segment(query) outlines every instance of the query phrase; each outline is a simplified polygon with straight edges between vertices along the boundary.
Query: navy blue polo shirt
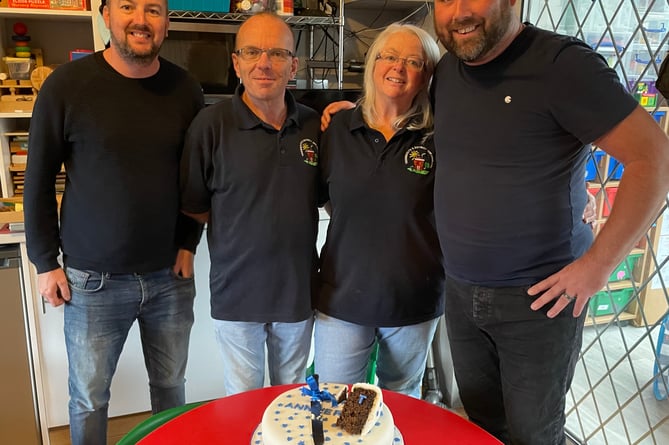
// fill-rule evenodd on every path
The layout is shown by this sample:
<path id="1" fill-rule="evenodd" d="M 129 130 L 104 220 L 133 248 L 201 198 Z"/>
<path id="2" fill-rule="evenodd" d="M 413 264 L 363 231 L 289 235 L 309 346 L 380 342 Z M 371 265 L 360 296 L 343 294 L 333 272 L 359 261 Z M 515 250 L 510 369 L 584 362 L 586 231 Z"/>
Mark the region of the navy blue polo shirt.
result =
<path id="1" fill-rule="evenodd" d="M 312 315 L 311 303 L 312 291 L 316 289 L 317 257 L 315 246 L 318 226 L 317 194 L 320 118 L 315 111 L 296 102 L 290 93 L 286 91 L 287 119 L 279 131 L 260 120 L 241 100 L 242 86 L 232 98 L 206 108 L 195 118 L 187 134 L 181 171 L 182 210 L 193 213 L 211 212 L 207 233 L 211 261 L 210 280 L 212 317 L 220 320 L 260 322 L 293 322 L 305 320 Z"/>
<path id="2" fill-rule="evenodd" d="M 321 162 L 322 184 L 333 208 L 325 245 L 321 255 L 321 288 L 315 305 L 318 310 L 328 315 L 361 325 L 378 327 L 401 326 L 423 322 L 437 317 L 443 313 L 443 287 L 444 275 L 441 263 L 441 253 L 435 227 L 433 207 L 433 195 L 435 158 L 431 138 L 426 140 L 422 131 L 399 130 L 387 143 L 381 133 L 365 124 L 360 108 L 337 113 L 322 138 Z"/>

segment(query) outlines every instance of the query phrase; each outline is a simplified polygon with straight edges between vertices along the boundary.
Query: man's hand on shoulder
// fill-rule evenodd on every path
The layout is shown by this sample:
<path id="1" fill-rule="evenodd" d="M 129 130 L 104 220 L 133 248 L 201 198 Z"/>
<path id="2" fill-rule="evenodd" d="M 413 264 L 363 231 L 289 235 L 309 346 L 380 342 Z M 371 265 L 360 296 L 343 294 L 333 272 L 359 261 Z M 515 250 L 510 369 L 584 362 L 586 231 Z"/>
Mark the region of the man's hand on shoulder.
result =
<path id="1" fill-rule="evenodd" d="M 339 101 L 328 104 L 324 109 L 321 118 L 321 131 L 325 131 L 328 127 L 330 123 L 332 116 L 338 112 L 343 110 L 350 109 L 355 107 L 355 103 L 347 101 Z"/>

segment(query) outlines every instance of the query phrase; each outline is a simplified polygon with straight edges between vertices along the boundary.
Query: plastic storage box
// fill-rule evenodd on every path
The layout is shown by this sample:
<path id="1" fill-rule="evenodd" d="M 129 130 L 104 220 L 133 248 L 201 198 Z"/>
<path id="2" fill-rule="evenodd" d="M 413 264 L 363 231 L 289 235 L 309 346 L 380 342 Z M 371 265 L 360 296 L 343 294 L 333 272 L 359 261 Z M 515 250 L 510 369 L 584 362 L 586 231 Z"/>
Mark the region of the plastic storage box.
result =
<path id="1" fill-rule="evenodd" d="M 609 187 L 605 187 L 606 198 L 603 203 L 602 212 L 602 216 L 607 217 L 609 216 L 612 208 L 613 207 L 618 190 L 618 186 L 611 186 Z"/>
<path id="2" fill-rule="evenodd" d="M 601 162 L 606 153 L 600 150 L 595 150 L 592 154 L 592 156 L 588 156 L 586 164 L 585 179 L 587 181 L 593 181 L 598 179 L 597 173 L 600 168 Z"/>
<path id="3" fill-rule="evenodd" d="M 639 261 L 643 254 L 630 254 L 612 273 L 609 278 L 609 282 L 615 282 L 625 280 L 629 280 L 633 279 L 634 271 Z"/>
<path id="4" fill-rule="evenodd" d="M 630 300 L 635 289 L 628 289 L 613 290 L 609 293 L 608 291 L 601 291 L 592 296 L 589 302 L 589 310 L 592 315 L 597 316 L 616 314 L 620 313 Z"/>
<path id="5" fill-rule="evenodd" d="M 30 74 L 33 67 L 34 61 L 30 59 L 26 58 L 7 57 L 3 57 L 3 61 L 7 66 L 10 79 L 17 80 L 26 80 L 30 79 Z"/>
<path id="6" fill-rule="evenodd" d="M 608 174 L 610 180 L 621 180 L 624 169 L 624 165 L 614 158 L 610 157 L 609 161 Z"/>
<path id="7" fill-rule="evenodd" d="M 168 0 L 168 9 L 175 11 L 187 11 L 210 12 L 221 12 L 223 13 L 230 12 L 230 4 L 232 0 Z"/>

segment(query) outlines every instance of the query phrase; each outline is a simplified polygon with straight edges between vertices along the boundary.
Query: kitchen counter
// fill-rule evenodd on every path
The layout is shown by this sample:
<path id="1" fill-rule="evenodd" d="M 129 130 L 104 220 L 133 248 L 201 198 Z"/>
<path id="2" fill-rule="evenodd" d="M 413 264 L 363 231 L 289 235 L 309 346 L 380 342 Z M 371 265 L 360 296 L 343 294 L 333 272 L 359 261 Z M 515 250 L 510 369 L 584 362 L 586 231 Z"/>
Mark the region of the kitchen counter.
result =
<path id="1" fill-rule="evenodd" d="M 8 244 L 25 243 L 25 232 L 4 232 L 0 234 L 0 245 Z"/>

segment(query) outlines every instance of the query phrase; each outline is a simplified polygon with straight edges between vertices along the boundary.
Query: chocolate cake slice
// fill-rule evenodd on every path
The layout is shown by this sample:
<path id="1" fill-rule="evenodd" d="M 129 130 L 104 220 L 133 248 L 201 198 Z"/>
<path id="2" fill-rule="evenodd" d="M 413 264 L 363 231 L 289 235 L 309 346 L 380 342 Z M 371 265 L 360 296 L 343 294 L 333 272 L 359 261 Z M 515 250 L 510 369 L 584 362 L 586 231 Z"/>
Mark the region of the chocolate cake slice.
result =
<path id="1" fill-rule="evenodd" d="M 337 420 L 336 425 L 341 428 L 349 434 L 362 435 L 366 434 L 371 430 L 380 414 L 382 403 L 382 395 L 379 388 L 373 385 L 365 384 L 355 384 L 350 391 L 342 409 L 341 414 Z"/>

